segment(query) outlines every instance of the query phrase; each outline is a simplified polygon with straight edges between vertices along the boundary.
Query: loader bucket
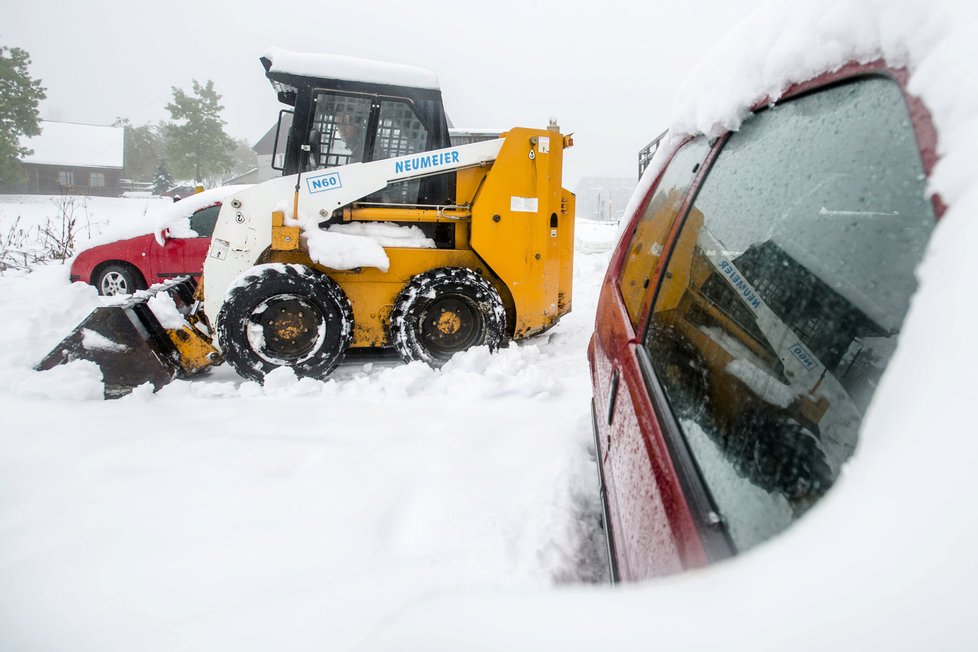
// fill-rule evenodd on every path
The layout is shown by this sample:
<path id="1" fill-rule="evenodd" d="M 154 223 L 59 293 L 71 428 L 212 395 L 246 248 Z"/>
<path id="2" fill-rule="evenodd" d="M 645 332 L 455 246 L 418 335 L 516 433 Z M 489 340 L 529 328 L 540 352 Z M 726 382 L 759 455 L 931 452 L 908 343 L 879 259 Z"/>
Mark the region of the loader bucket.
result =
<path id="1" fill-rule="evenodd" d="M 135 295 L 121 304 L 97 308 L 85 319 L 34 368 L 39 371 L 48 370 L 58 365 L 77 360 L 88 360 L 96 363 L 102 371 L 105 398 L 117 398 L 125 395 L 144 383 L 151 383 L 155 391 L 172 381 L 185 367 L 181 362 L 181 352 L 175 343 L 192 338 L 195 330 L 187 327 L 178 330 L 166 329 L 147 304 L 150 298 L 164 292 L 171 296 L 179 311 L 186 316 L 190 313 L 193 305 L 194 281 L 188 277 L 180 277 Z M 198 332 L 196 337 L 209 347 L 208 339 Z M 215 363 L 219 358 L 215 355 L 210 358 Z"/>

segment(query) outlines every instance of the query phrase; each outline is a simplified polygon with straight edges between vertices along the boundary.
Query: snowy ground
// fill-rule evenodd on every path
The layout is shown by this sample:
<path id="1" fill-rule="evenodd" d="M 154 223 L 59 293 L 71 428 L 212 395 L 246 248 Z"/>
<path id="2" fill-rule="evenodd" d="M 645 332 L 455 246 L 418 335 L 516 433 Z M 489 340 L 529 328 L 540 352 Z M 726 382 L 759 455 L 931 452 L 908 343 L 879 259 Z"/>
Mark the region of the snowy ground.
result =
<path id="1" fill-rule="evenodd" d="M 974 468 L 978 452 L 973 404 L 978 304 L 974 300 L 978 239 L 978 96 L 966 66 L 977 58 L 978 13 L 965 0 L 783 0 L 772 2 L 738 38 L 725 41 L 680 100 L 673 128 L 694 130 L 737 125 L 752 102 L 849 59 L 908 61 L 912 92 L 921 94 L 937 124 L 941 159 L 928 184 L 948 205 L 918 272 L 920 286 L 902 330 L 900 343 L 864 421 L 858 450 L 825 500 L 785 533 L 725 564 L 657 582 L 615 589 L 586 583 L 600 578 L 602 563 L 588 419 L 589 388 L 584 351 L 613 229 L 579 221 L 574 312 L 548 335 L 490 357 L 474 350 L 440 372 L 381 361 L 348 363 L 326 384 L 279 376 L 262 389 L 221 370 L 204 379 L 112 402 L 100 401 L 100 389 L 84 366 L 38 374 L 30 367 L 98 302 L 91 287 L 69 286 L 63 265 L 0 278 L 0 649 L 5 650 L 572 650 L 976 650 L 974 608 L 978 601 Z M 97 222 L 121 229 L 139 228 L 148 200 L 93 200 L 86 206 Z M 2 197 L 0 229 L 19 214 L 38 224 L 50 208 Z"/>
<path id="2" fill-rule="evenodd" d="M 405 607 L 439 596 L 482 590 L 551 591 L 556 584 L 603 581 L 605 563 L 591 444 L 590 389 L 585 352 L 592 327 L 597 292 L 615 234 L 615 226 L 578 220 L 574 311 L 549 333 L 489 356 L 485 350 L 470 350 L 439 371 L 382 358 L 348 361 L 327 382 L 298 381 L 288 373 L 276 374 L 263 386 L 243 381 L 225 366 L 193 382 L 177 381 L 155 395 L 144 390 L 117 401 L 102 401 L 97 375 L 84 363 L 40 373 L 30 368 L 100 301 L 92 287 L 67 282 L 67 266 L 49 264 L 30 274 L 8 273 L 0 281 L 0 526 L 0 648 L 13 650 L 332 649 L 358 648 Z M 152 213 L 165 199 L 83 199 L 92 237 L 98 241 L 153 228 Z M 0 197 L 0 232 L 21 215 L 21 226 L 42 223 L 58 209 L 45 198 Z"/>

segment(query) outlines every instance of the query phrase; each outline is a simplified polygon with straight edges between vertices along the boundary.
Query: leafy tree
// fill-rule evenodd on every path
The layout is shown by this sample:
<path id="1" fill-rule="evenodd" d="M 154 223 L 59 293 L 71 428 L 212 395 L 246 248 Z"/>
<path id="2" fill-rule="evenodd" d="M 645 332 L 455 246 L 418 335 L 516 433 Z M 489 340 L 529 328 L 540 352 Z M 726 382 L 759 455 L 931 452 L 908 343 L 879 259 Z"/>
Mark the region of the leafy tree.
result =
<path id="1" fill-rule="evenodd" d="M 20 145 L 20 136 L 38 136 L 40 132 L 38 104 L 46 97 L 46 91 L 39 80 L 32 79 L 28 71 L 31 56 L 22 49 L 15 47 L 10 48 L 0 45 L 0 183 L 17 183 L 24 178 L 17 159 L 30 155 L 33 151 Z"/>
<path id="2" fill-rule="evenodd" d="M 124 165 L 123 176 L 133 181 L 148 181 L 154 178 L 157 162 L 161 160 L 163 153 L 163 138 L 160 126 L 148 123 L 141 126 L 135 126 L 126 118 L 117 117 L 112 126 L 125 128 Z"/>
<path id="3" fill-rule="evenodd" d="M 224 130 L 225 123 L 221 117 L 223 107 L 220 103 L 221 96 L 216 92 L 212 80 L 203 85 L 193 80 L 193 96 L 173 86 L 173 99 L 166 107 L 175 122 L 165 125 L 165 153 L 174 173 L 181 177 L 193 177 L 197 184 L 207 176 L 219 175 L 232 166 L 231 154 L 235 146 L 233 141 Z"/>
<path id="4" fill-rule="evenodd" d="M 160 158 L 153 177 L 154 187 L 154 193 L 159 195 L 173 186 L 173 179 L 168 170 L 164 159 Z"/>

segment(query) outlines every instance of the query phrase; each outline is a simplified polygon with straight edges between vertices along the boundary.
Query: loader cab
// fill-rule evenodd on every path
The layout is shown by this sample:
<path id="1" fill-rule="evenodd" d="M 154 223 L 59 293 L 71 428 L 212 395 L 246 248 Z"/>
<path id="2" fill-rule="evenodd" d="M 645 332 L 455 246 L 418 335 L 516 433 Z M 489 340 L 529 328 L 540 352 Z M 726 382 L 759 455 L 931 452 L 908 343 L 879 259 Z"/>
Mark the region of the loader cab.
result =
<path id="1" fill-rule="evenodd" d="M 426 87 L 344 79 L 355 75 L 356 68 L 350 66 L 348 58 L 308 55 L 297 64 L 295 59 L 271 53 L 261 59 L 279 100 L 290 107 L 280 112 L 272 167 L 287 175 L 357 163 L 381 160 L 451 146 L 447 120 L 436 78 Z M 445 174 L 397 183 L 361 200 L 359 204 L 449 205 L 455 203 L 455 173 Z M 300 70 L 304 73 L 311 68 L 320 71 L 321 75 L 298 74 L 291 70 Z M 336 74 L 337 79 L 325 75 Z"/>

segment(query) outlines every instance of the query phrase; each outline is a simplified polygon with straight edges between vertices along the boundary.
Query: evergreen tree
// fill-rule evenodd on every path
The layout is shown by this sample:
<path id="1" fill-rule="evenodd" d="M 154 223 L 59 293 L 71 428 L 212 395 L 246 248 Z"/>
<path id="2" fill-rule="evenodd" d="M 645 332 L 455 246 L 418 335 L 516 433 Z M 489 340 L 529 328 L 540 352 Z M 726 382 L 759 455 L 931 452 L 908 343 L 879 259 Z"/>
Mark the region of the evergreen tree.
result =
<path id="1" fill-rule="evenodd" d="M 174 121 L 165 126 L 165 153 L 174 173 L 180 177 L 193 177 L 196 183 L 200 183 L 204 177 L 220 174 L 232 166 L 231 154 L 235 146 L 233 141 L 224 130 L 225 123 L 221 117 L 223 107 L 220 103 L 221 96 L 214 90 L 213 82 L 209 81 L 203 86 L 193 79 L 193 96 L 173 86 L 173 100 L 166 107 Z"/>
<path id="2" fill-rule="evenodd" d="M 161 159 L 163 152 L 163 140 L 160 127 L 151 123 L 140 126 L 135 126 L 126 118 L 117 117 L 112 126 L 125 128 L 124 163 L 123 176 L 133 181 L 148 181 L 153 179 L 157 164 Z"/>
<path id="3" fill-rule="evenodd" d="M 25 51 L 16 47 L 10 48 L 0 45 L 0 183 L 16 183 L 22 180 L 23 176 L 18 159 L 30 155 L 33 151 L 20 145 L 20 137 L 25 136 L 38 136 L 40 132 L 38 104 L 46 97 L 46 89 L 41 86 L 40 80 L 33 80 L 28 71 L 31 56 Z"/>
<path id="4" fill-rule="evenodd" d="M 156 168 L 153 179 L 154 187 L 154 193 L 160 195 L 171 187 L 173 186 L 173 179 L 168 170 L 164 159 L 160 158 L 159 162 Z"/>

